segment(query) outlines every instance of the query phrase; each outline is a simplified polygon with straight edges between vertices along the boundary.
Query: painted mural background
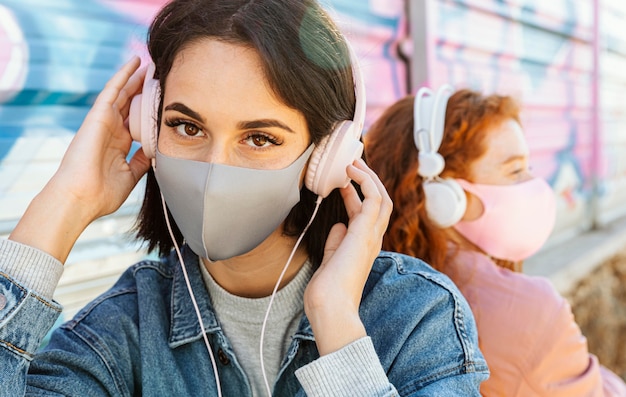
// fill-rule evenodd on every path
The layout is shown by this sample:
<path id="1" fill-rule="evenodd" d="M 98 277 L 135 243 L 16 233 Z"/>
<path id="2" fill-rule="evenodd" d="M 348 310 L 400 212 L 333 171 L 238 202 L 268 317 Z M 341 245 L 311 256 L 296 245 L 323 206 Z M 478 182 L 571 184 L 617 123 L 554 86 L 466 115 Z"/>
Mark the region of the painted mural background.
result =
<path id="1" fill-rule="evenodd" d="M 0 235 L 8 234 L 30 201 L 56 170 L 64 152 L 98 93 L 115 70 L 135 52 L 143 53 L 147 22 L 163 1 L 151 1 L 17 0 L 0 0 Z M 139 186 L 118 212 L 92 224 L 80 238 L 69 258 L 55 298 L 65 305 L 64 317 L 70 316 L 88 300 L 110 286 L 128 264 L 140 257 L 138 246 L 126 237 L 137 211 L 141 191 Z"/>
<path id="2" fill-rule="evenodd" d="M 534 172 L 548 179 L 559 197 L 558 226 L 551 241 L 554 245 L 596 225 L 603 225 L 626 214 L 626 135 L 621 131 L 625 121 L 626 41 L 621 34 L 626 17 L 626 4 L 617 0 L 333 0 L 322 0 L 349 38 L 359 55 L 366 80 L 368 111 L 367 126 L 392 102 L 423 85 L 436 87 L 446 81 L 459 88 L 465 86 L 514 95 L 522 101 L 524 125 L 531 147 Z M 104 83 L 134 52 L 146 57 L 144 46 L 147 25 L 164 0 L 0 0 L 0 236 L 7 236 L 30 201 L 53 174 L 69 142 Z M 69 259 L 55 298 L 66 306 L 66 317 L 112 283 L 126 266 L 145 254 L 128 234 L 142 196 L 141 184 L 117 213 L 96 222 L 82 235 Z"/>
<path id="3" fill-rule="evenodd" d="M 411 28 L 414 42 L 411 67 L 414 86 L 425 84 L 435 86 L 448 82 L 458 87 L 470 87 L 486 91 L 513 95 L 523 103 L 523 122 L 531 149 L 531 164 L 535 173 L 547 179 L 558 196 L 557 224 L 550 243 L 555 244 L 594 227 L 603 226 L 625 214 L 625 171 L 626 135 L 623 131 L 626 119 L 624 88 L 626 84 L 626 42 L 622 33 L 626 15 L 626 3 L 616 0 L 556 0 L 550 1 L 528 0 L 441 0 L 409 1 L 411 6 Z"/>

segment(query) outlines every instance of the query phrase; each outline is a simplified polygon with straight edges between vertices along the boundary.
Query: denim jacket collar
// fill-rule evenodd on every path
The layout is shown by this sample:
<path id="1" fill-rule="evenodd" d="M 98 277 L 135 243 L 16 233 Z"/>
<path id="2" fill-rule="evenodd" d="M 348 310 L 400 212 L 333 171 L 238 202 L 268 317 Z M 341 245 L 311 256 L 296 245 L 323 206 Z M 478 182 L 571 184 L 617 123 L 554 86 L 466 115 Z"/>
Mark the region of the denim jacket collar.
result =
<path id="1" fill-rule="evenodd" d="M 171 318 L 169 344 L 172 349 L 202 338 L 202 331 L 191 299 L 188 290 L 181 265 L 177 258 L 173 258 L 175 264 L 173 278 L 173 285 L 171 299 Z M 200 264 L 198 256 L 187 246 L 183 246 L 181 251 L 190 283 L 200 312 L 205 329 L 208 334 L 217 334 L 223 339 L 222 332 L 209 295 L 203 281 L 199 268 Z M 294 338 L 306 340 L 314 340 L 312 329 L 307 317 L 303 315 Z"/>

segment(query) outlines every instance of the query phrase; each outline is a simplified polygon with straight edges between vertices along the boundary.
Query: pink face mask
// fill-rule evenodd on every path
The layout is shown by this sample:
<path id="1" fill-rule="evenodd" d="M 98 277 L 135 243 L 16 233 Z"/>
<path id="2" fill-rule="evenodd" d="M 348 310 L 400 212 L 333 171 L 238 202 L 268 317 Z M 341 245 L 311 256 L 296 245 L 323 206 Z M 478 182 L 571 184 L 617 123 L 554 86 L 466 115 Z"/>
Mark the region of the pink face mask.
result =
<path id="1" fill-rule="evenodd" d="M 483 202 L 483 212 L 480 217 L 472 221 L 460 221 L 453 227 L 462 235 L 489 255 L 495 258 L 513 261 L 518 261 L 526 259 L 539 250 L 548 238 L 554 226 L 556 210 L 555 198 L 552 189 L 543 179 L 535 178 L 528 181 L 512 185 L 494 185 L 474 184 L 464 180 L 456 179 L 463 189 L 475 195 Z"/>

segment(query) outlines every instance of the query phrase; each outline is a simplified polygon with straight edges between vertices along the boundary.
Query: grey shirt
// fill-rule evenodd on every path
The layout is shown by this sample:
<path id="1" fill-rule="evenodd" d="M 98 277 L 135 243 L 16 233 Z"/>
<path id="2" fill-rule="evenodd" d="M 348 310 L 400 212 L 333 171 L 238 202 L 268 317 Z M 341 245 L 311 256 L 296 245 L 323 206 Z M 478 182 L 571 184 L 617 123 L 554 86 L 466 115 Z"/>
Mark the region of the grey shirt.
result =
<path id="1" fill-rule="evenodd" d="M 265 396 L 267 394 L 262 372 L 260 352 L 260 343 L 262 326 L 270 300 L 270 296 L 259 298 L 247 298 L 234 295 L 225 290 L 217 284 L 200 261 L 202 274 L 221 327 L 229 340 L 237 357 L 246 358 L 239 362 L 246 374 L 255 397 Z M 293 279 L 276 293 L 267 321 L 263 341 L 263 359 L 268 382 L 271 389 L 277 376 L 281 361 L 285 355 L 304 312 L 303 303 L 303 297 L 304 291 L 314 271 L 311 263 L 307 261 Z"/>

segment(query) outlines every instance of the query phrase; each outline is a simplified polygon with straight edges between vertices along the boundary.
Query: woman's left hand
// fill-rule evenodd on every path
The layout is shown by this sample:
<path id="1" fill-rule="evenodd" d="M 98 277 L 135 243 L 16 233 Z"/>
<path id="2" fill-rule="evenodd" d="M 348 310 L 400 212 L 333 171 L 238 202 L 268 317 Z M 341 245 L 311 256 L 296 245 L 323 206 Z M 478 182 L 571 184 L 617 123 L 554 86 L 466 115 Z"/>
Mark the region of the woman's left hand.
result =
<path id="1" fill-rule="evenodd" d="M 374 261 L 378 255 L 382 245 L 382 239 L 387 227 L 393 206 L 392 202 L 384 186 L 378 176 L 360 158 L 347 168 L 347 175 L 360 186 L 364 197 L 362 201 L 352 183 L 340 190 L 349 218 L 348 228 L 341 224 L 334 225 L 327 239 L 322 263 L 308 284 L 304 297 L 304 304 L 306 315 L 311 323 L 320 355 L 331 353 L 366 335 L 365 329 L 360 319 L 358 311 L 364 287 Z"/>

